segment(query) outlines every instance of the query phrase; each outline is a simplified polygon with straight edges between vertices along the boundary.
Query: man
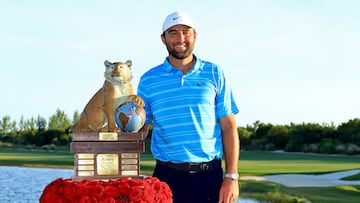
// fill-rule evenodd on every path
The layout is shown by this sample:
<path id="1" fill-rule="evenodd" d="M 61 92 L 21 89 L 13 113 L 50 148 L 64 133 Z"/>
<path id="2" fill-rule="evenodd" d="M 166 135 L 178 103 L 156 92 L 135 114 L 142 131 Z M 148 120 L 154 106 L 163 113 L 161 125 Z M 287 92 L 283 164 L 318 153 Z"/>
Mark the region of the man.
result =
<path id="1" fill-rule="evenodd" d="M 164 63 L 149 70 L 141 77 L 138 88 L 138 95 L 142 97 L 145 103 L 146 118 L 146 127 L 153 122 L 151 150 L 156 161 L 156 165 L 153 176 L 157 177 L 169 185 L 173 193 L 174 203 L 200 203 L 204 202 L 225 203 L 234 202 L 239 196 L 238 177 L 239 139 L 234 114 L 239 113 L 233 98 L 231 90 L 220 67 L 214 64 L 200 59 L 192 53 L 197 37 L 194 24 L 190 16 L 182 12 L 174 12 L 165 19 L 162 30 L 161 39 L 169 54 Z M 221 164 L 221 158 L 225 156 L 225 176 Z"/>

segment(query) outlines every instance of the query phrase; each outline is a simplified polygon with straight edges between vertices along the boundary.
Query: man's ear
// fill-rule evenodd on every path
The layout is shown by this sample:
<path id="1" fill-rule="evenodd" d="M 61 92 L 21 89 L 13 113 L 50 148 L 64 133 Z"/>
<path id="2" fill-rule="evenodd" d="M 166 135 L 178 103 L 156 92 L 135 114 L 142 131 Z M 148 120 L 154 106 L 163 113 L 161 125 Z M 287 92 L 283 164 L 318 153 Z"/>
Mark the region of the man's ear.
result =
<path id="1" fill-rule="evenodd" d="M 164 44 L 166 44 L 165 35 L 165 33 L 162 33 L 160 36 L 163 43 Z"/>

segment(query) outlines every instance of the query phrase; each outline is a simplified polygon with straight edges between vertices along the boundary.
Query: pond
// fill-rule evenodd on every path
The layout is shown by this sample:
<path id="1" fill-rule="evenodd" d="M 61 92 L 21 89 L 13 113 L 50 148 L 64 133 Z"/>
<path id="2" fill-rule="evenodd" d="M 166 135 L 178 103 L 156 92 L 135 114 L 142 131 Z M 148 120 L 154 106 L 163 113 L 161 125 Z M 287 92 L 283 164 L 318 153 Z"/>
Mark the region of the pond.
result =
<path id="1" fill-rule="evenodd" d="M 1 203 L 13 203 L 17 202 L 26 203 L 34 203 L 38 202 L 42 192 L 46 185 L 58 178 L 71 178 L 74 174 L 74 170 L 64 169 L 58 169 L 36 168 L 16 167 L 12 167 L 0 166 L 0 197 Z M 251 199 L 245 199 L 241 198 L 235 203 L 258 203 L 258 201 Z"/>
<path id="2" fill-rule="evenodd" d="M 15 167 L 0 167 L 0 198 L 1 202 L 8 203 L 18 202 L 27 203 L 25 202 L 34 203 L 39 202 L 39 198 L 42 192 L 46 185 L 57 178 L 70 178 L 74 175 L 74 170 L 56 169 L 35 168 Z"/>

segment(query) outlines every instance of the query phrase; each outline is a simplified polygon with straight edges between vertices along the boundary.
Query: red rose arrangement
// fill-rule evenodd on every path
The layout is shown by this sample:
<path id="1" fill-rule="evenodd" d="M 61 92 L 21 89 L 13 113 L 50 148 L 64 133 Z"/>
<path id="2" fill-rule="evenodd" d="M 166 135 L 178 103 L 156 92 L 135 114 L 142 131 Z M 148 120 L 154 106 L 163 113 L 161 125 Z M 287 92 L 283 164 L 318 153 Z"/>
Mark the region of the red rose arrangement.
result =
<path id="1" fill-rule="evenodd" d="M 168 185 L 164 182 L 159 181 L 156 177 L 149 177 L 142 180 L 137 179 L 125 178 L 114 180 L 105 181 L 101 180 L 91 180 L 73 181 L 70 179 L 66 179 L 58 178 L 45 187 L 40 198 L 40 203 L 63 203 L 67 202 L 72 203 L 172 203 L 172 194 Z"/>

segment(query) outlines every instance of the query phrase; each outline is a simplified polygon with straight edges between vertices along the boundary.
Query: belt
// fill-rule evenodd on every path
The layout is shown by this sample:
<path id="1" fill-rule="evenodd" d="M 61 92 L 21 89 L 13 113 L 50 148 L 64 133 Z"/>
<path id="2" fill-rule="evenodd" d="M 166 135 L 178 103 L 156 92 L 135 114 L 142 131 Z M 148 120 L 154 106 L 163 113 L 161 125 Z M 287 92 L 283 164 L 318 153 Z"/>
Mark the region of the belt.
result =
<path id="1" fill-rule="evenodd" d="M 211 171 L 217 169 L 221 169 L 221 159 L 215 159 L 209 162 L 193 163 L 183 163 L 177 164 L 170 162 L 164 162 L 159 160 L 155 160 L 158 165 L 165 166 L 169 168 L 174 169 L 180 171 L 191 173 L 198 173 L 207 171 Z"/>

